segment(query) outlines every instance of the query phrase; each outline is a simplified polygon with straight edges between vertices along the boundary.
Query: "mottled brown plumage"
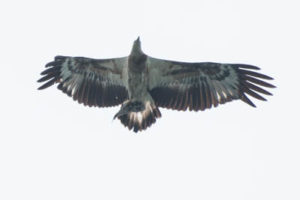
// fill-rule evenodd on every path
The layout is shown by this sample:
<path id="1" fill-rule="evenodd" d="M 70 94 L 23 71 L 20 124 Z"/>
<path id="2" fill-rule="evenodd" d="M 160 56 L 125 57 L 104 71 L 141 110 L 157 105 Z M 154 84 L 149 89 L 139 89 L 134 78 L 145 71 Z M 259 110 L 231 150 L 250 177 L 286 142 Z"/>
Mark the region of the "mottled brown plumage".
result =
<path id="1" fill-rule="evenodd" d="M 79 57 L 56 56 L 54 61 L 46 64 L 46 70 L 40 74 L 44 76 L 37 82 L 46 82 L 37 89 L 44 89 L 58 82 L 58 88 L 78 102 L 90 106 L 107 107 L 122 104 L 120 111 L 113 117 L 120 119 L 121 123 L 136 132 L 146 129 L 152 125 L 161 115 L 158 107 L 184 111 L 188 109 L 195 111 L 203 110 L 223 104 L 230 101 L 240 99 L 250 105 L 255 107 L 254 103 L 248 98 L 248 95 L 259 100 L 266 100 L 261 94 L 268 95 L 272 94 L 262 87 L 272 88 L 276 87 L 265 81 L 273 79 L 269 76 L 256 72 L 259 68 L 255 66 L 243 64 L 225 64 L 209 62 L 195 63 L 190 63 L 164 60 L 155 58 L 148 56 L 142 51 L 139 37 L 133 45 L 130 55 L 127 57 L 108 59 L 95 59 Z"/>

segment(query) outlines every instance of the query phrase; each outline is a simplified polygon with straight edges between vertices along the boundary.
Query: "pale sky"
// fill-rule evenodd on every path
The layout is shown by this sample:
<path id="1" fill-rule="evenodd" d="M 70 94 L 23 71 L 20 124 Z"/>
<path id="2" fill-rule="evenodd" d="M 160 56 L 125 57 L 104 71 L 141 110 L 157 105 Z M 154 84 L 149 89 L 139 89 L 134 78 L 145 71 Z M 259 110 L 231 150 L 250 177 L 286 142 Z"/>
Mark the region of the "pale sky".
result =
<path id="1" fill-rule="evenodd" d="M 128 199 L 132 200 L 177 199 L 233 200 L 300 199 L 300 161 L 299 96 L 300 4 L 298 0 L 199 0 L 123 1 L 119 0 L 77 1 L 56 0 L 42 1 L 33 0 L 21 1 L 4 1 L 0 3 L 1 106 L 0 147 L 0 200 L 22 199 L 39 200 L 95 199 L 112 200 Z M 39 75 L 46 63 L 53 60 L 56 55 L 108 58 L 128 55 L 133 41 L 140 35 L 144 52 L 154 57 L 189 62 L 215 62 L 252 64 L 262 68 L 260 72 L 275 78 L 271 83 L 278 87 L 268 90 L 275 95 L 268 97 L 267 103 L 252 99 L 258 108 L 253 108 L 239 100 L 202 112 L 183 112 L 161 109 L 162 116 L 151 128 L 137 134 L 123 127 L 119 120 L 111 120 L 120 107 L 106 108 L 90 108 L 79 104 L 54 87 L 41 91 L 37 91 Z"/>

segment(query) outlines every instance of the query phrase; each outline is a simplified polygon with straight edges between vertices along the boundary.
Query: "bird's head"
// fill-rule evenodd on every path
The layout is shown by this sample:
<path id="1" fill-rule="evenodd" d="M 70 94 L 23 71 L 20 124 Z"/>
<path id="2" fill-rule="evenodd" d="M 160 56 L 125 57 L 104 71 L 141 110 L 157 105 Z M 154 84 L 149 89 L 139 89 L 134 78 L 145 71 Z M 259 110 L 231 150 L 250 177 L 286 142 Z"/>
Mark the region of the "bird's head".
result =
<path id="1" fill-rule="evenodd" d="M 141 47 L 140 37 L 139 37 L 134 41 L 133 46 L 131 52 L 131 54 L 139 54 L 143 53 Z"/>
<path id="2" fill-rule="evenodd" d="M 137 101 L 127 101 L 129 102 L 124 103 L 121 108 L 119 112 L 115 115 L 113 119 L 118 118 L 116 117 L 120 117 L 127 114 L 131 112 L 140 112 L 144 110 L 145 110 L 145 106 L 143 102 Z"/>

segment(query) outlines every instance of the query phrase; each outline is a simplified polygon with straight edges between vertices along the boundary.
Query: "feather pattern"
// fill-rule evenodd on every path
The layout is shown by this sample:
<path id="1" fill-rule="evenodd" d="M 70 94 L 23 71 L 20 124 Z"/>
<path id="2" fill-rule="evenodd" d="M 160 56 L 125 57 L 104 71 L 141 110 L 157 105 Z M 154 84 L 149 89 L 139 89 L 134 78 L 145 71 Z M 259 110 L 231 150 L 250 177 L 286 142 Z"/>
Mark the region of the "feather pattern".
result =
<path id="1" fill-rule="evenodd" d="M 155 105 L 150 103 L 150 102 L 147 101 L 143 103 L 145 107 L 145 109 L 141 111 L 134 112 L 130 112 L 124 115 L 118 116 L 118 118 L 124 126 L 125 126 L 130 130 L 132 130 L 132 128 L 134 132 L 136 132 L 147 129 L 149 127 L 154 123 L 156 122 L 156 119 L 161 117 L 161 114 L 159 110 Z"/>
<path id="2" fill-rule="evenodd" d="M 114 59 L 93 59 L 81 57 L 76 57 L 56 56 L 54 61 L 53 61 L 45 65 L 47 69 L 42 72 L 43 77 L 38 80 L 38 82 L 46 82 L 37 89 L 45 89 L 58 82 L 58 88 L 78 102 L 90 106 L 96 106 L 103 107 L 114 106 L 120 104 L 128 98 L 128 94 L 127 85 L 122 78 L 124 75 L 124 67 L 127 61 L 127 57 Z"/>
<path id="3" fill-rule="evenodd" d="M 147 55 L 142 51 L 140 39 L 134 41 L 131 53 L 127 57 L 108 59 L 94 59 L 82 57 L 77 57 L 57 56 L 53 61 L 46 64 L 46 69 L 41 73 L 42 77 L 37 81 L 43 83 L 38 89 L 44 89 L 58 83 L 57 88 L 83 105 L 103 107 L 114 106 L 122 103 L 121 108 L 114 118 L 119 119 L 124 126 L 135 132 L 141 131 L 146 129 L 156 122 L 157 119 L 161 117 L 159 107 L 183 111 L 187 110 L 196 111 L 208 109 L 231 101 L 240 99 L 251 106 L 255 107 L 255 104 L 248 97 L 264 101 L 267 99 L 262 95 L 273 95 L 265 88 L 273 88 L 274 86 L 268 82 L 272 78 L 256 71 L 260 69 L 254 65 L 240 64 L 226 64 L 209 62 L 195 63 L 180 62 L 153 58 Z"/>
<path id="4" fill-rule="evenodd" d="M 249 95 L 257 99 L 265 101 L 266 99 L 259 94 L 272 95 L 271 93 L 262 88 L 263 87 L 273 88 L 273 85 L 260 79 L 272 80 L 272 78 L 263 74 L 251 70 L 259 70 L 259 68 L 255 66 L 242 64 L 225 64 L 208 62 L 198 63 L 188 63 L 164 60 L 148 57 L 147 61 L 149 73 L 149 90 L 153 98 L 158 106 L 166 108 L 184 111 L 188 109 L 193 111 L 204 110 L 213 106 L 215 107 L 230 101 L 240 99 L 251 106 L 255 107 L 255 104 L 246 96 Z"/>

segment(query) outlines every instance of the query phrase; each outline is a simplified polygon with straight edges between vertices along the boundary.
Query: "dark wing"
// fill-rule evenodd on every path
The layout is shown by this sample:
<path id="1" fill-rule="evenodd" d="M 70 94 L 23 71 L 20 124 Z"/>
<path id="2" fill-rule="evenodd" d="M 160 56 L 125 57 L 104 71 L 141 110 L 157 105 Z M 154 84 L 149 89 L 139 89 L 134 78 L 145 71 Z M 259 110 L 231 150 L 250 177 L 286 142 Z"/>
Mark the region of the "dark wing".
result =
<path id="1" fill-rule="evenodd" d="M 122 78 L 128 57 L 112 59 L 94 59 L 79 57 L 74 57 L 56 56 L 54 61 L 46 64 L 46 70 L 40 74 L 45 76 L 38 80 L 38 82 L 47 82 L 37 89 L 43 89 L 47 88 L 55 83 L 59 83 L 58 88 L 71 97 L 84 105 L 104 107 L 118 105 L 128 98 L 128 94 L 127 87 Z"/>
<path id="2" fill-rule="evenodd" d="M 217 106 L 236 99 L 240 99 L 250 105 L 256 107 L 247 96 L 248 95 L 260 100 L 267 100 L 259 94 L 271 95 L 271 93 L 262 88 L 263 87 L 273 88 L 274 86 L 260 79 L 272 80 L 272 78 L 254 71 L 259 69 L 258 67 L 242 64 L 225 64 L 206 62 L 208 63 L 187 63 L 172 61 L 168 61 L 149 57 L 147 62 L 149 73 L 149 90 L 157 105 L 161 107 L 178 110 L 186 110 L 186 109 L 198 111 Z"/>

